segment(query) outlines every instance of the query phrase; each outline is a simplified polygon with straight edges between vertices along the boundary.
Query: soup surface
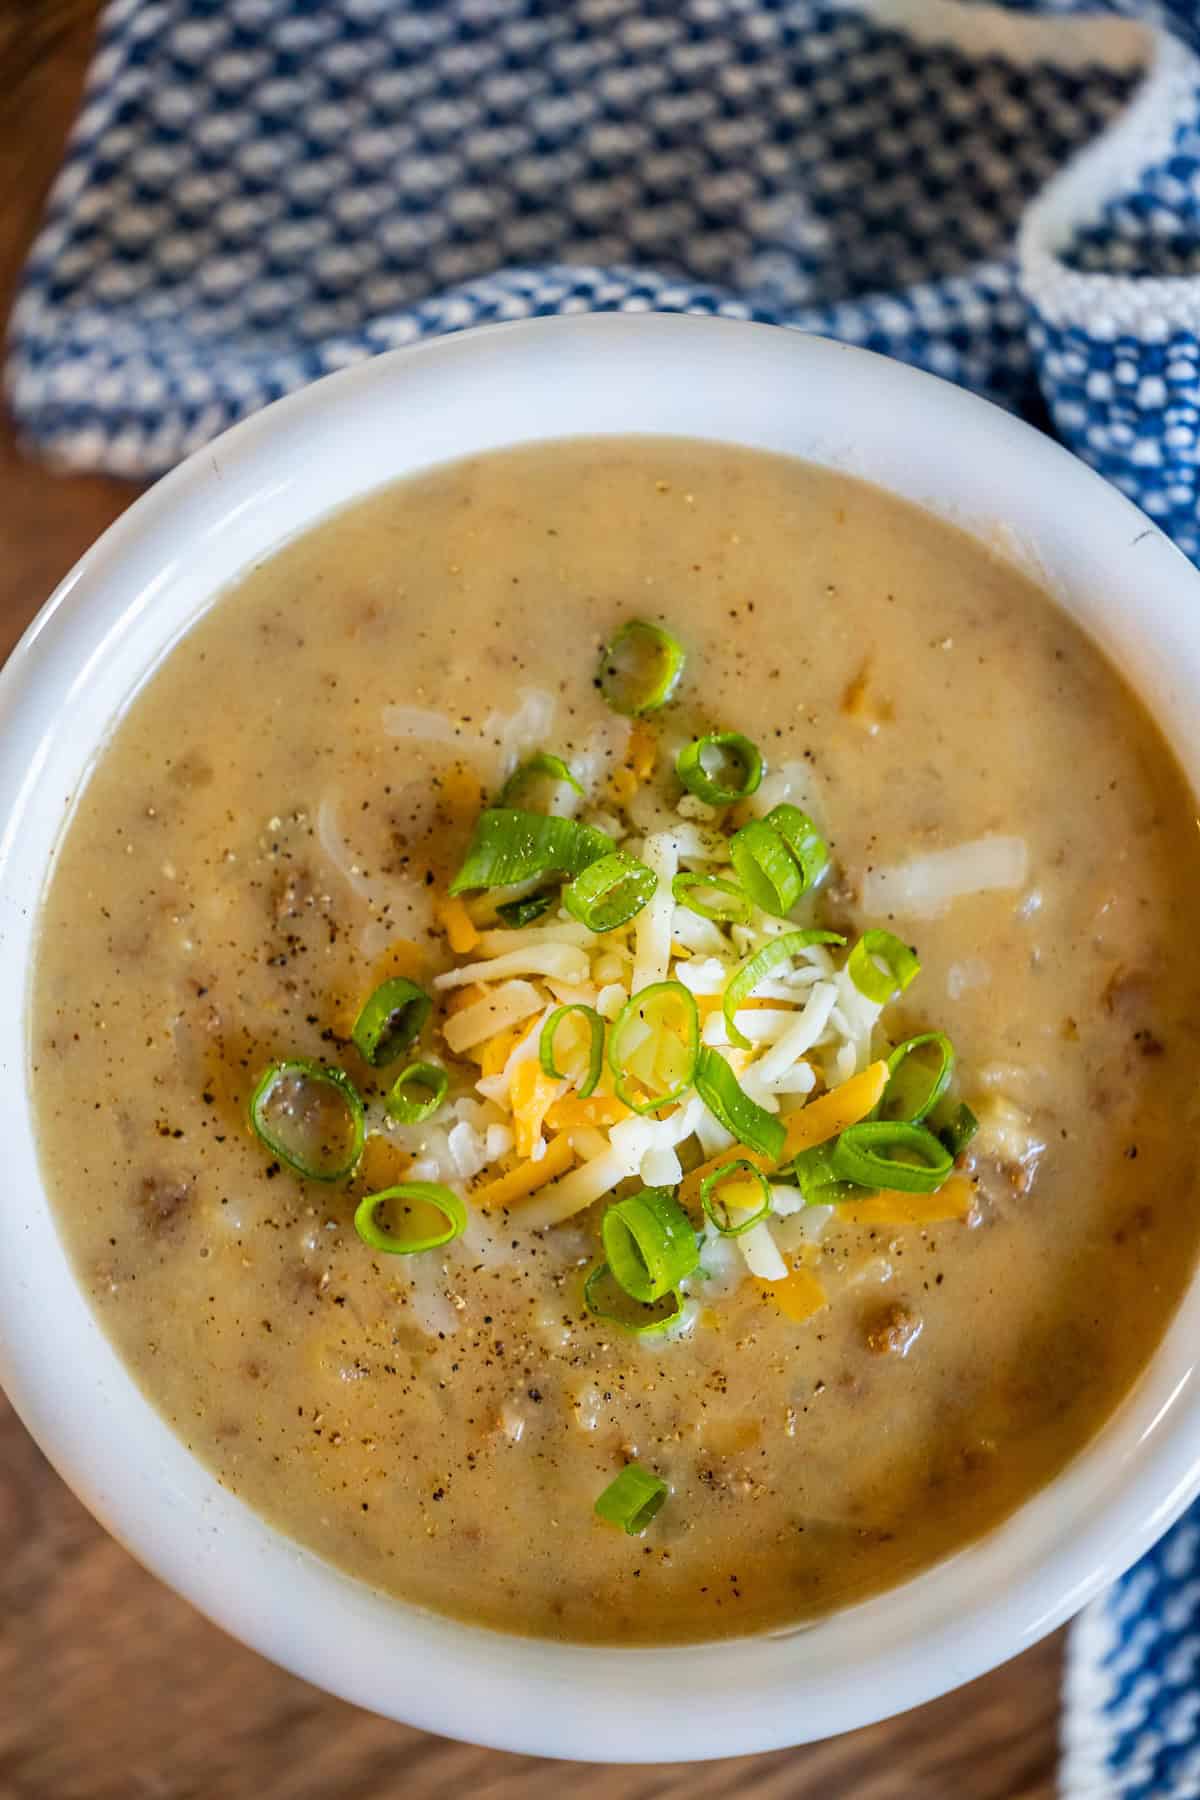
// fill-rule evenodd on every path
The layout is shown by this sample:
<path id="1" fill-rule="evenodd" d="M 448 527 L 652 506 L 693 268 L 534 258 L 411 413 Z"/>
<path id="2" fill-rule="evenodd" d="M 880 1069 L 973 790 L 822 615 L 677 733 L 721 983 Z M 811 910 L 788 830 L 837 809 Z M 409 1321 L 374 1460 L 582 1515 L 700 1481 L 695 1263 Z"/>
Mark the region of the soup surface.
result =
<path id="1" fill-rule="evenodd" d="M 100 1320 L 149 1397 L 218 1478 L 297 1540 L 379 1589 L 505 1630 L 636 1643 L 779 1628 L 897 1582 L 984 1531 L 1055 1474 L 1104 1421 L 1153 1351 L 1195 1260 L 1200 861 L 1192 800 L 1154 727 L 1112 668 L 1033 584 L 964 535 L 869 486 L 787 460 L 667 439 L 540 446 L 448 466 L 347 509 L 255 569 L 190 631 L 128 708 L 73 809 L 47 895 L 35 975 L 31 1050 L 45 1172 L 64 1238 Z M 893 1043 L 943 1030 L 958 1054 L 950 1093 L 980 1124 L 939 1191 L 835 1189 L 771 1182 L 772 1218 L 742 1241 L 703 1223 L 696 1174 L 734 1141 L 695 1098 L 647 1119 L 646 1148 L 589 1207 L 564 1204 L 628 1124 L 608 1067 L 591 1102 L 579 1101 L 577 1018 L 560 1029 L 561 1082 L 538 1076 L 539 1024 L 557 1003 L 593 1004 L 610 1023 L 642 975 L 668 973 L 696 997 L 704 1039 L 785 1124 L 829 1089 L 859 1098 Z M 586 792 L 561 798 L 660 875 L 730 868 L 711 842 L 783 802 L 809 813 L 831 848 L 831 867 L 781 922 L 758 912 L 739 935 L 679 905 L 648 948 L 650 908 L 604 938 L 550 904 L 525 938 L 497 921 L 486 890 L 445 901 L 480 814 L 514 768 L 538 749 L 564 757 Z M 637 1336 L 583 1304 L 606 1206 L 644 1185 L 672 1190 L 704 1237 L 673 1327 Z M 348 1180 L 308 1181 L 253 1136 L 246 1109 L 261 1070 L 291 1056 L 342 1067 L 367 1101 L 367 1155 Z M 921 974 L 885 1005 L 857 1002 L 840 945 L 806 948 L 735 1015 L 767 1035 L 735 1054 L 720 998 L 729 960 L 795 925 L 892 930 L 919 953 Z M 351 1041 L 358 1009 L 385 976 L 412 979 L 435 999 L 414 1056 L 446 1067 L 450 1091 L 428 1120 L 397 1123 L 381 1104 L 402 1064 L 375 1071 Z M 670 627 L 688 658 L 671 703 L 635 722 L 611 709 L 595 680 L 601 648 L 634 616 Z M 467 1229 L 440 1249 L 394 1256 L 364 1243 L 353 1223 L 362 1196 L 412 1178 L 440 1181 L 466 1200 Z M 674 757 L 696 732 L 743 732 L 768 764 L 761 788 L 733 810 L 682 798 Z M 670 1491 L 642 1535 L 596 1517 L 594 1502 L 631 1460 Z M 836 999 L 776 1086 L 749 1073 L 825 984 Z M 435 985 L 452 969 L 558 941 L 576 956 Z M 491 1030 L 469 1025 L 506 990 Z"/>

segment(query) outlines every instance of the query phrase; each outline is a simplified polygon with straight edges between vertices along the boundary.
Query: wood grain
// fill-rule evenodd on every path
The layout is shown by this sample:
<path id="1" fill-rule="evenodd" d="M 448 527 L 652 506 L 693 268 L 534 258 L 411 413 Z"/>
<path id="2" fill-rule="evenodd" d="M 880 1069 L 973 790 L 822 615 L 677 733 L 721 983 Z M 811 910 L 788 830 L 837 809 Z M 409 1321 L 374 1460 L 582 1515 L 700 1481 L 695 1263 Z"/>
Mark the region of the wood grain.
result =
<path id="1" fill-rule="evenodd" d="M 809 1748 L 691 1767 L 573 1768 L 471 1748 L 383 1722 L 320 1694 L 230 1641 L 147 1574 L 104 1534 L 52 1472 L 0 1395 L 0 1800 L 366 1800 L 405 1799 L 556 1800 L 567 1782 L 577 1800 L 720 1800 L 963 1800 L 1048 1800 L 1053 1788 L 1061 1645 L 1057 1637 L 954 1695 L 893 1721 Z M 95 10 L 89 0 L 0 0 L 0 304 L 8 294 L 61 153 L 89 53 Z M 7 425 L 0 432 L 0 656 L 7 651 L 56 581 L 134 493 L 116 480 L 57 476 L 19 453 Z"/>

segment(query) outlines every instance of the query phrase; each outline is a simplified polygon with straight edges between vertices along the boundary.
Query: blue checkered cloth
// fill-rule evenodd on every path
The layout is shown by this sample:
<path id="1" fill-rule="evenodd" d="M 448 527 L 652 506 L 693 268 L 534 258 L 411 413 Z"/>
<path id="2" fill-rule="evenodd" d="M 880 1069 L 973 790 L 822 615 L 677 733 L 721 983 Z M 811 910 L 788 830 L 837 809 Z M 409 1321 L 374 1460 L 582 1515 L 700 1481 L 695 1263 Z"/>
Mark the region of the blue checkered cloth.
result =
<path id="1" fill-rule="evenodd" d="M 26 438 L 63 464 L 147 477 L 165 469 L 231 423 L 318 376 L 387 349 L 483 322 L 583 310 L 682 310 L 775 322 L 866 345 L 960 382 L 1054 429 L 1200 560 L 1200 60 L 1196 0 L 1114 7 L 1083 20 L 1068 2 L 1003 9 L 941 0 L 188 0 L 113 0 L 106 14 L 80 118 L 13 311 L 7 366 L 8 397 Z M 1075 1627 L 1068 1680 L 1063 1788 L 1067 1796 L 1200 1797 L 1200 1512 L 1187 1519 Z"/>

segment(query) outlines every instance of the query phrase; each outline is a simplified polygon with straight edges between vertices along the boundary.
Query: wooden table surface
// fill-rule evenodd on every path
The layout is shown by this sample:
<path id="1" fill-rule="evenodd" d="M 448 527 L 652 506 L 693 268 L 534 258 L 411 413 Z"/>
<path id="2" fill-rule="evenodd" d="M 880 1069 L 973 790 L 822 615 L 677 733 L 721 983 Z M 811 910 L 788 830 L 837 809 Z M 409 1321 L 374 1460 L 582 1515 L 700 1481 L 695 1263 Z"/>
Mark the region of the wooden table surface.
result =
<path id="1" fill-rule="evenodd" d="M 1054 1637 L 994 1674 L 904 1717 L 817 1746 L 699 1766 L 576 1768 L 467 1747 L 373 1718 L 316 1691 L 231 1641 L 150 1577 L 100 1529 L 46 1464 L 0 1393 L 0 1800 L 345 1800 L 428 1800 L 467 1792 L 484 1800 L 551 1800 L 567 1780 L 578 1800 L 710 1800 L 727 1795 L 756 1800 L 1031 1800 L 1052 1795 L 1062 1638 Z M 94 21 L 92 0 L 0 0 L 0 312 L 6 304 L 76 105 Z M 4 655 L 58 579 L 135 492 L 115 480 L 58 476 L 19 454 L 7 421 L 0 432 L 0 655 Z"/>

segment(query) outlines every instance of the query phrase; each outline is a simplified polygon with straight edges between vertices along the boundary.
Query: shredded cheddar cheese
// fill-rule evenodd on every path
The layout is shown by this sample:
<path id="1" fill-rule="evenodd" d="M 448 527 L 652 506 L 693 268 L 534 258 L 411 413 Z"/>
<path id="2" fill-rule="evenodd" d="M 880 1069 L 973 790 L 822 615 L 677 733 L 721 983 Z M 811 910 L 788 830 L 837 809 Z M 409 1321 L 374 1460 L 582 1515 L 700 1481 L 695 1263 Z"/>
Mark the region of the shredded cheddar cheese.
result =
<path id="1" fill-rule="evenodd" d="M 782 1282 L 757 1281 L 756 1285 L 765 1298 L 774 1303 L 787 1318 L 796 1323 L 802 1323 L 829 1305 L 828 1297 L 821 1283 L 808 1267 L 796 1267 Z"/>
<path id="2" fill-rule="evenodd" d="M 555 1101 L 546 1114 L 546 1124 L 553 1130 L 571 1130 L 586 1126 L 599 1127 L 610 1126 L 631 1115 L 630 1109 L 614 1095 L 595 1094 L 584 1100 L 572 1095 Z"/>
<path id="3" fill-rule="evenodd" d="M 457 955 L 469 955 L 479 945 L 480 933 L 472 921 L 462 898 L 447 895 L 440 898 L 435 907 L 435 914 L 445 934 L 450 949 Z"/>
<path id="4" fill-rule="evenodd" d="M 537 1060 L 531 1059 L 519 1063 L 513 1074 L 510 1089 L 517 1153 L 523 1157 L 533 1157 L 536 1144 L 541 1140 L 542 1126 L 547 1112 L 560 1093 L 562 1084 L 546 1074 Z"/>
<path id="5" fill-rule="evenodd" d="M 965 1219 L 970 1212 L 974 1197 L 974 1186 L 965 1176 L 954 1175 L 936 1192 L 925 1194 L 887 1190 L 860 1201 L 840 1203 L 837 1210 L 837 1221 L 858 1225 L 921 1225 Z"/>
<path id="6" fill-rule="evenodd" d="M 550 1140 L 544 1155 L 539 1162 L 526 1161 L 494 1180 L 475 1189 L 470 1196 L 472 1204 L 484 1210 L 510 1207 L 566 1172 L 576 1160 L 574 1148 L 564 1133 Z"/>

